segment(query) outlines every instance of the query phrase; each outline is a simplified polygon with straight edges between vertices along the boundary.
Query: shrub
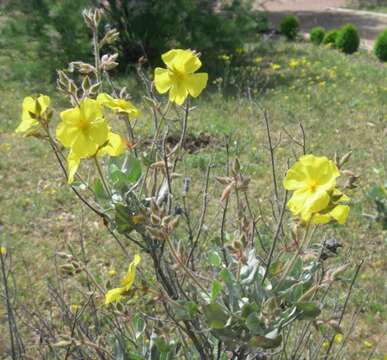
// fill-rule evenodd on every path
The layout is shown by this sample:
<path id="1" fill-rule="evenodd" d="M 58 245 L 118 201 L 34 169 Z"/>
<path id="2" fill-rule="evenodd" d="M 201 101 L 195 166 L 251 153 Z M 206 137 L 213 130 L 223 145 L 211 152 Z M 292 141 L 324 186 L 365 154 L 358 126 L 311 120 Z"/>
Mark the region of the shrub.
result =
<path id="1" fill-rule="evenodd" d="M 335 46 L 336 41 L 338 33 L 338 30 L 334 29 L 327 32 L 324 37 L 322 42 L 324 45 L 328 45 Z"/>
<path id="2" fill-rule="evenodd" d="M 358 30 L 351 24 L 347 24 L 340 29 L 337 36 L 335 44 L 337 48 L 341 50 L 343 53 L 347 54 L 351 54 L 357 51 L 359 47 L 360 43 L 360 38 L 358 32 Z"/>
<path id="3" fill-rule="evenodd" d="M 299 27 L 300 25 L 298 17 L 297 17 L 293 15 L 289 15 L 284 17 L 281 21 L 280 26 L 280 33 L 285 36 L 289 40 L 293 40 L 296 38 L 299 31 Z"/>
<path id="4" fill-rule="evenodd" d="M 203 52 L 203 62 L 206 63 L 207 68 L 216 69 L 218 64 L 217 59 L 219 54 L 232 53 L 238 48 L 242 48 L 246 40 L 267 28 L 267 21 L 262 12 L 253 12 L 250 0 L 246 1 L 233 0 L 219 9 L 216 1 L 201 0 L 197 1 L 187 0 L 169 0 L 159 1 L 137 0 L 108 0 L 104 2 L 108 23 L 120 32 L 119 47 L 121 64 L 135 63 L 141 56 L 146 55 L 152 65 L 159 62 L 159 54 L 171 47 L 181 47 L 199 49 Z"/>
<path id="5" fill-rule="evenodd" d="M 312 29 L 310 33 L 310 40 L 313 44 L 318 45 L 320 45 L 322 42 L 325 36 L 326 32 L 324 28 L 320 27 L 316 27 Z"/>
<path id="6" fill-rule="evenodd" d="M 379 34 L 375 43 L 374 48 L 374 52 L 380 61 L 386 62 L 387 60 L 387 28 L 386 30 Z"/>

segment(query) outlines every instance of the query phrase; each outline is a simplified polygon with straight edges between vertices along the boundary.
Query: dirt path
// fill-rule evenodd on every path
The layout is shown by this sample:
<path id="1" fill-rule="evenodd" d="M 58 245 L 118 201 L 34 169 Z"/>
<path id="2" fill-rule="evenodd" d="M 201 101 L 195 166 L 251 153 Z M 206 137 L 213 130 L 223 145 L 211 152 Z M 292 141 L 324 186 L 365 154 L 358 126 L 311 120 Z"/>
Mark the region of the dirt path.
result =
<path id="1" fill-rule="evenodd" d="M 308 33 L 310 29 L 316 26 L 322 26 L 328 29 L 338 28 L 347 23 L 351 23 L 358 27 L 362 41 L 362 47 L 369 49 L 372 48 L 373 43 L 379 33 L 387 28 L 387 15 L 380 14 L 376 13 L 343 9 L 346 2 L 345 0 L 278 0 L 274 1 L 269 1 L 265 6 L 269 13 L 269 18 L 273 25 L 277 26 L 281 18 L 285 15 L 290 13 L 294 13 L 300 18 L 301 26 L 301 32 Z"/>

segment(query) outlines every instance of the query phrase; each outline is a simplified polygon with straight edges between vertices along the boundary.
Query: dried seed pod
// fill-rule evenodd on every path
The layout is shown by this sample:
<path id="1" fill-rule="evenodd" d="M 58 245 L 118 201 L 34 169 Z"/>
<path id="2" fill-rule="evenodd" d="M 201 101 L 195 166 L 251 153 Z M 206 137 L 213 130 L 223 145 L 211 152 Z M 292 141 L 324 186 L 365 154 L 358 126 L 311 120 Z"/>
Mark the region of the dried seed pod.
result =
<path id="1" fill-rule="evenodd" d="M 216 180 L 223 185 L 227 185 L 234 180 L 230 177 L 216 177 Z"/>
<path id="2" fill-rule="evenodd" d="M 352 151 L 347 152 L 345 155 L 344 154 L 341 158 L 338 164 L 338 167 L 341 168 L 350 158 L 352 154 Z"/>
<path id="3" fill-rule="evenodd" d="M 235 184 L 234 180 L 233 182 L 228 185 L 224 190 L 221 196 L 220 201 L 222 202 L 228 198 L 234 188 Z"/>

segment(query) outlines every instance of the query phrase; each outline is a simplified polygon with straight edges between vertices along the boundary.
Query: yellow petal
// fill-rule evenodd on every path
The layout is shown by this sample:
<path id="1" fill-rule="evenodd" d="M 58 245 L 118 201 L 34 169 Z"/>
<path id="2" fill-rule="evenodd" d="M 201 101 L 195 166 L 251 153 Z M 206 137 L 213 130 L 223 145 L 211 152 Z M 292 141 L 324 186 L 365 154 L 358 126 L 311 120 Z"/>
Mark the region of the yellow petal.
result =
<path id="1" fill-rule="evenodd" d="M 126 291 L 126 289 L 124 288 L 116 288 L 109 290 L 105 295 L 105 305 L 107 305 L 113 302 L 118 302 L 122 297 L 122 296 Z"/>
<path id="2" fill-rule="evenodd" d="M 76 173 L 79 167 L 80 163 L 80 158 L 72 151 L 70 151 L 70 152 L 67 159 L 68 171 L 68 184 L 72 184 L 72 183 L 74 180 L 75 173 Z"/>
<path id="3" fill-rule="evenodd" d="M 141 259 L 140 255 L 135 255 L 134 259 L 131 263 L 128 268 L 128 271 L 125 277 L 123 278 L 121 282 L 127 292 L 131 287 L 132 286 L 135 279 L 136 272 L 136 268 L 140 262 L 142 260 Z"/>
<path id="4" fill-rule="evenodd" d="M 67 125 L 72 125 L 74 126 L 78 124 L 81 117 L 81 112 L 79 107 L 75 107 L 75 108 L 68 109 L 60 113 L 60 117 L 62 121 L 63 122 Z"/>
<path id="5" fill-rule="evenodd" d="M 191 96 L 195 97 L 199 96 L 203 89 L 206 87 L 208 79 L 208 74 L 206 73 L 197 73 L 199 74 L 194 74 L 188 75 L 186 82 L 185 80 L 185 85 L 188 91 Z"/>
<path id="6" fill-rule="evenodd" d="M 161 57 L 164 63 L 168 66 L 172 66 L 173 64 L 174 59 L 180 54 L 181 54 L 182 50 L 178 49 L 173 49 L 161 55 Z"/>
<path id="7" fill-rule="evenodd" d="M 329 223 L 332 219 L 330 213 L 322 214 L 324 213 L 315 213 L 312 218 L 312 214 L 308 217 L 311 218 L 311 224 L 325 224 Z M 309 220 L 308 218 L 307 222 Z"/>
<path id="8" fill-rule="evenodd" d="M 50 97 L 45 95 L 40 95 L 37 100 L 39 103 L 41 109 L 41 113 L 44 113 L 48 108 L 50 104 Z"/>
<path id="9" fill-rule="evenodd" d="M 333 218 L 340 224 L 345 224 L 346 221 L 348 217 L 350 209 L 349 206 L 343 205 L 337 205 L 330 213 Z"/>
<path id="10" fill-rule="evenodd" d="M 111 105 L 113 102 L 114 98 L 109 95 L 110 94 L 104 93 L 100 93 L 97 97 L 97 102 L 102 105 Z"/>
<path id="11" fill-rule="evenodd" d="M 86 121 L 92 121 L 96 119 L 102 118 L 103 114 L 102 115 L 102 110 L 99 103 L 95 100 L 89 98 L 85 98 L 85 99 L 81 101 L 80 106 L 79 106 L 81 114 Z"/>
<path id="12" fill-rule="evenodd" d="M 191 50 L 173 49 L 162 55 L 162 59 L 169 69 L 175 69 L 183 73 L 187 74 L 191 74 L 198 70 L 202 65 L 200 60 L 197 55 L 194 54 Z"/>
<path id="13" fill-rule="evenodd" d="M 174 102 L 179 105 L 182 105 L 188 95 L 188 92 L 181 82 L 177 82 L 175 83 L 174 83 L 170 91 L 169 96 L 170 101 Z"/>
<path id="14" fill-rule="evenodd" d="M 56 136 L 57 138 L 63 146 L 67 147 L 71 147 L 77 134 L 79 131 L 78 127 L 74 126 L 70 126 L 68 125 L 63 121 L 61 121 L 58 125 L 56 129 Z"/>
<path id="15" fill-rule="evenodd" d="M 108 139 L 108 144 L 99 150 L 98 155 L 99 156 L 103 156 L 107 155 L 112 156 L 118 156 L 122 154 L 125 150 L 125 144 L 121 136 L 112 132 L 109 132 Z"/>
<path id="16" fill-rule="evenodd" d="M 169 70 L 157 67 L 155 70 L 154 81 L 156 90 L 161 94 L 165 93 L 171 88 L 172 84 L 171 78 L 170 77 Z"/>
<path id="17" fill-rule="evenodd" d="M 30 117 L 29 118 L 25 117 L 24 117 L 22 121 L 19 125 L 15 130 L 16 133 L 20 133 L 28 131 L 28 130 L 34 126 L 40 125 L 38 124 L 40 123 L 36 120 Z"/>

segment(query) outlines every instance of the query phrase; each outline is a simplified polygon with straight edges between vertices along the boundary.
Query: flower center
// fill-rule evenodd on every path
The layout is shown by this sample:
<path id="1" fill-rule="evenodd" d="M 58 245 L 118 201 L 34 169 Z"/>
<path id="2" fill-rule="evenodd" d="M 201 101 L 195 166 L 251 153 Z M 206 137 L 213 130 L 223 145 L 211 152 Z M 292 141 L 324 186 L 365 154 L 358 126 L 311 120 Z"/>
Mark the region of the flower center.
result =
<path id="1" fill-rule="evenodd" d="M 85 119 L 81 119 L 79 123 L 78 122 L 78 127 L 81 131 L 85 132 L 89 127 L 89 122 L 84 120 Z"/>
<path id="2" fill-rule="evenodd" d="M 311 192 L 314 192 L 315 191 L 317 186 L 318 186 L 318 182 L 314 179 L 310 179 L 312 180 L 309 180 L 308 186 L 308 190 Z"/>
<path id="3" fill-rule="evenodd" d="M 177 80 L 182 80 L 184 79 L 186 75 L 183 71 L 179 70 L 176 66 L 172 66 L 171 70 L 173 74 Z"/>

